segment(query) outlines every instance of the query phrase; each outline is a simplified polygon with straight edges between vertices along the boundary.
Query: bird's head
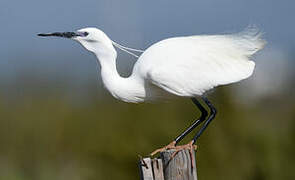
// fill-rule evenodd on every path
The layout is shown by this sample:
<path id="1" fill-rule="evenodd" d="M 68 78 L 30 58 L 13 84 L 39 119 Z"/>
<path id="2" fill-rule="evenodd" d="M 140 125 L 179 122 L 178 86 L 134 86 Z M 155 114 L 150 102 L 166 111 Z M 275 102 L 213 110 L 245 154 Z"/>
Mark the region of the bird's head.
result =
<path id="1" fill-rule="evenodd" d="M 110 39 L 104 32 L 97 28 L 90 27 L 86 28 L 80 29 L 74 32 L 59 32 L 44 34 L 38 34 L 38 36 L 53 36 L 66 38 L 74 40 L 78 42 L 85 48 L 89 51 L 94 53 L 97 54 L 103 54 L 107 53 L 111 50 L 112 51 L 114 51 L 113 44 L 112 46 L 112 42 Z"/>

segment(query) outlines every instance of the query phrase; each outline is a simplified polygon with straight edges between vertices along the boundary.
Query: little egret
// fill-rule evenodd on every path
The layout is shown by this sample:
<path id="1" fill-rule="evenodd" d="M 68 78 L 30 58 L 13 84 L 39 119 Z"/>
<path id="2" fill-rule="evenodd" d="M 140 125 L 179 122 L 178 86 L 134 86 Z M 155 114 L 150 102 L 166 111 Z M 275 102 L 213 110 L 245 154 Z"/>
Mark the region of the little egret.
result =
<path id="1" fill-rule="evenodd" d="M 167 149 L 176 149 L 177 152 L 181 149 L 188 149 L 192 151 L 195 145 L 196 141 L 214 118 L 217 112 L 215 107 L 212 104 L 204 95 L 205 92 L 217 86 L 238 82 L 251 76 L 255 67 L 255 63 L 249 58 L 264 47 L 265 41 L 261 38 L 261 34 L 257 28 L 248 28 L 242 32 L 230 34 L 210 35 L 202 35 L 182 37 L 169 38 L 156 43 L 145 50 L 140 56 L 135 64 L 131 75 L 127 78 L 121 77 L 116 70 L 116 61 L 117 53 L 114 46 L 135 56 L 131 51 L 141 51 L 120 45 L 111 40 L 104 32 L 96 28 L 86 28 L 73 32 L 60 32 L 45 34 L 37 34 L 40 36 L 54 36 L 72 39 L 78 42 L 89 51 L 95 54 L 97 61 L 101 66 L 101 74 L 103 83 L 107 90 L 116 98 L 125 102 L 136 103 L 147 101 L 161 100 L 177 96 L 191 98 L 192 101 L 201 112 L 201 116 L 189 127 L 168 145 L 153 152 L 152 155 Z M 176 146 L 181 140 L 204 121 L 203 125 L 193 138 L 188 144 L 180 146 Z M 209 114 L 197 99 L 198 97 L 207 105 L 210 110 Z"/>

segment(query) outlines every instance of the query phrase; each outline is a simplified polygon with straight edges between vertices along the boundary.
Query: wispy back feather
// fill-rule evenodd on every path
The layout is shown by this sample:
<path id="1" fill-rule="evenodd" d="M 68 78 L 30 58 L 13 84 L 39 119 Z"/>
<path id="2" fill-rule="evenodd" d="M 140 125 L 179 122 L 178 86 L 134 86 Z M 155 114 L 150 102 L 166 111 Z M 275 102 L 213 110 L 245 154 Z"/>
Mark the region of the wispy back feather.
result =
<path id="1" fill-rule="evenodd" d="M 245 52 L 242 53 L 249 57 L 250 56 L 254 54 L 265 46 L 266 42 L 266 41 L 262 39 L 262 37 L 263 33 L 256 27 L 254 26 L 250 26 L 252 27 L 247 27 L 244 31 L 234 34 L 228 35 L 233 41 L 238 48 Z"/>

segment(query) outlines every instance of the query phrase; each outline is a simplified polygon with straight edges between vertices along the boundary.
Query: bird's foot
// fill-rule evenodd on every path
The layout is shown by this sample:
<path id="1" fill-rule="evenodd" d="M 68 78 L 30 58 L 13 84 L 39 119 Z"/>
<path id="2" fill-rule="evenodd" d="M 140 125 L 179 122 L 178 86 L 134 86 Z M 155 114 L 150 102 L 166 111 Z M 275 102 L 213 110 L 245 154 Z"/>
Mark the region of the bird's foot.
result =
<path id="1" fill-rule="evenodd" d="M 157 149 L 150 154 L 152 156 L 153 156 L 158 153 L 165 151 L 165 150 L 174 149 L 175 151 L 172 156 L 174 157 L 179 151 L 186 149 L 190 150 L 190 151 L 192 155 L 193 150 L 196 150 L 197 149 L 197 145 L 194 145 L 194 141 L 190 141 L 188 144 L 175 146 L 176 145 L 176 141 L 172 141 L 172 142 L 165 146 L 161 148 Z"/>
<path id="2" fill-rule="evenodd" d="M 166 150 L 173 149 L 177 148 L 176 147 L 175 144 L 176 146 L 176 141 L 172 141 L 172 142 L 165 146 L 161 148 L 157 149 L 150 154 L 152 156 L 153 156 L 158 153 L 162 152 Z"/>
<path id="3" fill-rule="evenodd" d="M 180 152 L 182 150 L 189 150 L 191 162 L 192 169 L 193 167 L 193 150 L 196 150 L 197 149 L 197 145 L 194 145 L 194 141 L 191 141 L 187 144 L 183 145 L 175 146 L 176 142 L 174 141 L 172 142 L 166 146 L 165 146 L 162 148 L 160 148 L 151 153 L 151 156 L 153 156 L 158 153 L 162 152 L 166 150 L 172 149 L 176 151 L 172 153 L 171 159 L 175 157 L 179 151 Z"/>

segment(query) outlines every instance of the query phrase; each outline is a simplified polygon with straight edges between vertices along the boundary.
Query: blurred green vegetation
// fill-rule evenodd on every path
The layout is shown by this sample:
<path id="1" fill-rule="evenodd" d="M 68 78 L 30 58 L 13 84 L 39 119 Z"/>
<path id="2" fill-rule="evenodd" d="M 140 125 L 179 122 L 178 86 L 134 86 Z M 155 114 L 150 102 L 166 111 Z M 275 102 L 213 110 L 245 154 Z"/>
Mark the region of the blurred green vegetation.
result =
<path id="1" fill-rule="evenodd" d="M 98 92 L 96 87 L 89 92 L 71 97 L 65 92 L 60 92 L 49 89 L 45 90 L 41 93 L 34 91 L 11 98 L 6 95 L 0 96 L 0 180 L 61 180 L 65 179 L 78 180 L 110 179 L 133 180 L 138 180 L 139 176 L 137 164 L 139 154 L 144 156 L 157 148 L 167 144 L 177 135 L 181 132 L 200 115 L 189 99 L 153 104 L 127 104 L 114 99 L 104 91 Z M 281 93 L 277 96 L 265 97 L 254 102 L 244 103 L 237 100 L 231 93 L 231 87 L 221 87 L 207 97 L 215 104 L 219 112 L 216 118 L 198 141 L 197 162 L 199 179 L 206 180 L 210 179 L 259 180 L 295 179 L 295 112 L 294 95 Z M 183 141 L 188 143 L 190 136 Z"/>

